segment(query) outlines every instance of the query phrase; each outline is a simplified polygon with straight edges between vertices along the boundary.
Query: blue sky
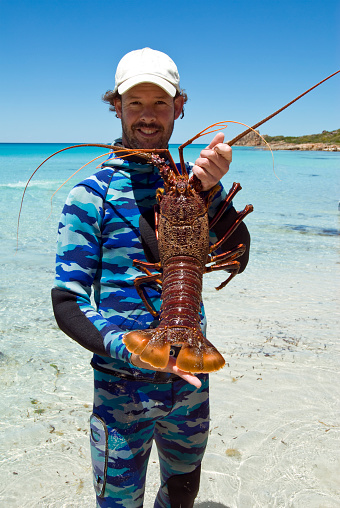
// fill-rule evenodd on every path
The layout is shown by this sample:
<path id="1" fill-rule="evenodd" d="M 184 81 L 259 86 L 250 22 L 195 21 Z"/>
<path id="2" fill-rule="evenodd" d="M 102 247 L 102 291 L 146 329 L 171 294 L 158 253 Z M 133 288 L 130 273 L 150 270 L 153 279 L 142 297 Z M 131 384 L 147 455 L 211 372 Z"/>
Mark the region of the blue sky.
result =
<path id="1" fill-rule="evenodd" d="M 0 0 L 0 142 L 109 142 L 120 134 L 120 123 L 101 100 L 102 93 L 114 87 L 114 76 L 117 63 L 126 52 L 147 46 L 168 53 L 177 64 L 181 77 L 181 86 L 187 91 L 189 98 L 184 119 L 177 121 L 172 141 L 180 144 L 215 121 L 234 120 L 251 125 L 268 115 L 328 75 L 340 69 L 340 0 L 281 1 L 217 0 L 213 2 L 174 0 L 167 2 L 147 0 L 142 1 L 86 0 Z M 340 128 L 340 73 L 259 129 L 262 134 L 302 135 Z M 244 128 L 231 126 L 226 130 L 226 139 L 230 139 Z"/>

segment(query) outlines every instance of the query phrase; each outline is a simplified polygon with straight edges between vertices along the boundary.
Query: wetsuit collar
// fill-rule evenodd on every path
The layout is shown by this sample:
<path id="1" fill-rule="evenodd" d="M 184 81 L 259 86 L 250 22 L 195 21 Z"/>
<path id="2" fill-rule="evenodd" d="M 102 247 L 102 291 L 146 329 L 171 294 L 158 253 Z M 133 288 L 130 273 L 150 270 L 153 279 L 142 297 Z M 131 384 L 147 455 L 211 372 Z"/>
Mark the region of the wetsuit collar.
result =
<path id="1" fill-rule="evenodd" d="M 136 171 L 142 173 L 146 173 L 151 172 L 158 173 L 158 168 L 152 164 L 147 162 L 144 157 L 137 155 L 133 154 L 126 156 L 126 150 L 122 143 L 122 139 L 118 137 L 111 145 L 117 147 L 122 147 L 121 155 L 125 154 L 123 158 L 119 158 L 120 152 L 118 151 L 112 152 L 107 160 L 103 163 L 101 167 L 104 168 L 109 167 L 114 168 L 120 167 L 124 171 Z"/>

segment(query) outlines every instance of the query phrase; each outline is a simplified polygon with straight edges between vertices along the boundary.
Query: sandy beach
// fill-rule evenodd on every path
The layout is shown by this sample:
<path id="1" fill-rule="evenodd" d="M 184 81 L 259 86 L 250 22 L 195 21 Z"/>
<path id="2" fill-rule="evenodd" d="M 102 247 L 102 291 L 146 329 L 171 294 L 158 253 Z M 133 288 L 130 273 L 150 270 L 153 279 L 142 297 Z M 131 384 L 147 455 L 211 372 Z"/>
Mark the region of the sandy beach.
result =
<path id="1" fill-rule="evenodd" d="M 209 323 L 209 336 L 225 356 L 227 363 L 225 368 L 211 376 L 211 435 L 204 461 L 200 492 L 195 506 L 203 508 L 293 507 L 298 508 L 333 508 L 340 506 L 339 478 L 340 464 L 338 449 L 340 433 L 338 372 L 340 357 L 338 338 L 339 323 L 335 276 L 339 282 L 339 271 L 323 270 L 323 283 L 320 287 L 313 267 L 303 272 L 303 283 L 298 279 L 287 287 L 284 281 L 284 268 L 275 281 L 262 275 L 260 279 L 258 269 L 251 267 L 223 293 L 216 293 L 212 286 L 217 280 L 215 274 L 206 281 L 205 296 L 208 318 L 212 313 L 216 318 Z M 47 340 L 52 331 L 56 338 L 54 355 L 46 345 L 46 357 L 32 358 L 23 365 L 9 364 L 11 382 L 6 383 L 5 392 L 12 391 L 12 405 L 17 408 L 13 425 L 5 430 L 3 443 L 9 451 L 1 460 L 1 499 L 6 507 L 90 508 L 94 506 L 88 440 L 88 421 L 91 411 L 92 375 L 89 365 L 90 355 L 57 331 L 51 319 L 47 319 L 44 324 Z M 154 449 L 150 461 L 145 502 L 145 508 L 151 508 L 158 488 L 158 460 Z M 69 370 L 59 366 L 58 350 L 62 348 L 75 359 L 74 367 Z M 35 377 L 33 394 L 31 379 L 26 399 L 31 401 L 28 408 L 22 402 L 33 370 Z M 44 394 L 39 388 L 44 384 Z M 20 394 L 15 388 L 20 385 Z"/>

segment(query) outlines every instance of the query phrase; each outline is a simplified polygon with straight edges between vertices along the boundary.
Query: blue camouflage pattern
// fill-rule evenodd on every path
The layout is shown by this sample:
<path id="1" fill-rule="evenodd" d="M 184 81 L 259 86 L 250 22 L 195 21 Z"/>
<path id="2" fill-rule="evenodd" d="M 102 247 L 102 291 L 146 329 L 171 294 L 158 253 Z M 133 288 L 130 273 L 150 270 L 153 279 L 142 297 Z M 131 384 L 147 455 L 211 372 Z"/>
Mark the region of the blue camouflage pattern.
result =
<path id="1" fill-rule="evenodd" d="M 180 378 L 171 383 L 161 384 L 127 380 L 94 370 L 95 385 L 93 414 L 91 420 L 91 435 L 102 436 L 95 440 L 91 438 L 91 449 L 93 464 L 93 480 L 97 494 L 97 507 L 104 508 L 122 507 L 127 508 L 139 508 L 143 506 L 146 472 L 153 439 L 156 443 L 160 463 L 161 481 L 154 508 L 171 508 L 166 483 L 170 476 L 193 472 L 201 463 L 208 439 L 209 421 L 208 375 L 202 374 L 198 375 L 202 383 L 201 389 L 197 389 Z M 105 448 L 105 432 L 108 434 L 107 447 Z M 101 423 L 106 421 L 105 431 Z M 103 483 L 105 487 L 102 492 Z"/>

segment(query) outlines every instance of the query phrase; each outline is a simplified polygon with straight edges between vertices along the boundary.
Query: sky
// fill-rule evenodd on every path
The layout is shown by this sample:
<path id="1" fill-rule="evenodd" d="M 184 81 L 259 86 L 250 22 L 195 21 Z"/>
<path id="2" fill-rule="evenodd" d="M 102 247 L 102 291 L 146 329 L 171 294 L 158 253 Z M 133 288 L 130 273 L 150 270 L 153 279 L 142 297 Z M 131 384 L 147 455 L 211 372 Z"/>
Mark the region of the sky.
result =
<path id="1" fill-rule="evenodd" d="M 189 96 L 184 119 L 176 121 L 172 143 L 182 143 L 214 122 L 230 120 L 252 125 L 264 118 L 327 76 L 340 69 L 340 0 L 273 0 L 269 1 L 229 0 L 211 2 L 198 0 L 145 1 L 84 0 L 0 0 L 0 142 L 59 142 L 63 143 L 110 142 L 121 134 L 120 122 L 101 99 L 103 93 L 114 88 L 115 68 L 124 54 L 135 49 L 150 47 L 167 53 L 177 64 L 181 78 L 181 86 Z M 262 134 L 296 136 L 340 128 L 340 73 L 259 128 Z M 225 132 L 226 141 L 245 129 L 231 124 Z M 208 136 L 199 141 L 209 143 Z"/>

